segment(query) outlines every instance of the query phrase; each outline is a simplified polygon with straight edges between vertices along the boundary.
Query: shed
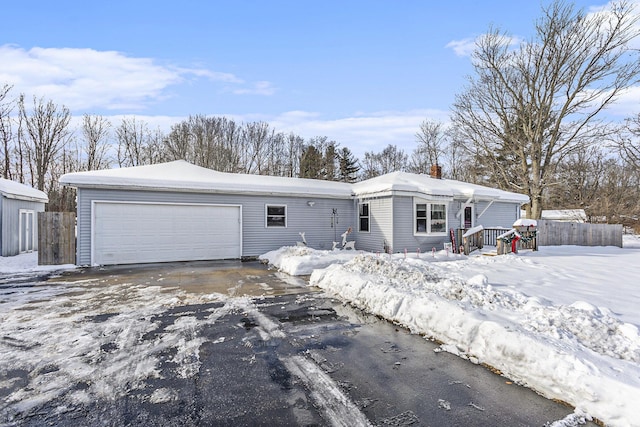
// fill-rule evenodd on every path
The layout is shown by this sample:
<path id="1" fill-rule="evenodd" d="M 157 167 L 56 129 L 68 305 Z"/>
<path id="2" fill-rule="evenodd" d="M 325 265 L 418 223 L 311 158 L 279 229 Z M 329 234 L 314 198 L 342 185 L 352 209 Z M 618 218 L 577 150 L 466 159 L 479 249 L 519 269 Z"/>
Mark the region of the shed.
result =
<path id="1" fill-rule="evenodd" d="M 29 186 L 13 181 L 0 178 L 0 256 L 12 256 L 37 250 L 38 239 L 37 234 L 37 213 L 44 211 L 48 198 L 46 194 Z"/>

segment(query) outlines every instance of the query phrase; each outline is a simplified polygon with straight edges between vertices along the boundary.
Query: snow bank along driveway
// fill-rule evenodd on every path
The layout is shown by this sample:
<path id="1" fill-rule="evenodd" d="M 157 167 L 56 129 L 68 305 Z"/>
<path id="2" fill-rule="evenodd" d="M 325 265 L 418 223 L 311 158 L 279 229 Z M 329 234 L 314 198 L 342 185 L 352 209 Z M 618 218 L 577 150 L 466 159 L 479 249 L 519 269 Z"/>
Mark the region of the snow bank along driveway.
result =
<path id="1" fill-rule="evenodd" d="M 637 330 L 640 325 L 640 281 L 640 250 L 636 248 L 587 248 L 563 246 L 504 256 L 463 256 L 443 253 L 380 255 L 352 252 L 347 261 L 344 252 L 317 251 L 307 248 L 286 248 L 266 254 L 262 257 L 290 274 L 311 274 L 310 282 L 367 311 L 403 325 L 414 331 L 443 342 L 441 349 L 462 356 L 476 363 L 485 363 L 499 370 L 511 379 L 529 387 L 549 398 L 559 399 L 576 406 L 576 418 L 596 418 L 612 426 L 640 426 L 640 337 Z M 314 270 L 314 262 L 321 268 Z"/>

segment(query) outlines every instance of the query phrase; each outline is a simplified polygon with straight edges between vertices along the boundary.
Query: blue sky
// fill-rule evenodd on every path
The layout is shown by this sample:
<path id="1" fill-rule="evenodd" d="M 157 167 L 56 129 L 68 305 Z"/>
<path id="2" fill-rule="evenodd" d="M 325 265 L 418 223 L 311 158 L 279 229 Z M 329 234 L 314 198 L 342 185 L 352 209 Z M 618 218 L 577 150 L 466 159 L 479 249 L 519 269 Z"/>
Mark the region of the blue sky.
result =
<path id="1" fill-rule="evenodd" d="M 241 121 L 265 120 L 278 131 L 292 131 L 304 137 L 325 136 L 349 148 L 360 157 L 366 151 L 380 151 L 388 144 L 395 144 L 410 153 L 415 144 L 415 134 L 424 119 L 446 121 L 455 94 L 461 92 L 472 69 L 466 48 L 493 24 L 520 38 L 529 38 L 544 1 L 375 1 L 187 1 L 115 1 L 105 2 L 53 1 L 14 1 L 3 5 L 0 32 L 0 83 L 14 84 L 13 95 L 42 96 L 69 107 L 76 117 L 85 113 L 107 115 L 116 126 L 123 116 L 135 116 L 163 129 L 191 114 L 225 115 Z M 578 7 L 602 6 L 605 2 L 576 0 Z M 635 113 L 622 108 L 619 115 Z"/>

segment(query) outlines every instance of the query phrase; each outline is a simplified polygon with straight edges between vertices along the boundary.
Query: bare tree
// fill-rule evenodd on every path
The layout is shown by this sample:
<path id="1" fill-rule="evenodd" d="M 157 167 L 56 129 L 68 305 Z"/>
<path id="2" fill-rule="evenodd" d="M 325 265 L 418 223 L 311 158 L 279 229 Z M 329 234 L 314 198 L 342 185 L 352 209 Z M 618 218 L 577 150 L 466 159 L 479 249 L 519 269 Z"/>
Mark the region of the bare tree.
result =
<path id="1" fill-rule="evenodd" d="M 160 149 L 158 141 L 157 134 L 152 134 L 149 130 L 147 124 L 143 121 L 136 120 L 136 117 L 130 118 L 123 118 L 121 124 L 116 130 L 116 137 L 118 141 L 117 158 L 119 167 L 146 165 L 154 163 L 159 157 L 158 153 Z"/>
<path id="2" fill-rule="evenodd" d="M 297 135 L 290 133 L 286 138 L 285 142 L 286 146 L 285 153 L 286 168 L 284 176 L 291 177 L 299 176 L 301 172 L 300 161 L 304 146 L 304 139 Z"/>
<path id="3" fill-rule="evenodd" d="M 367 152 L 366 151 L 362 162 L 361 179 L 368 179 L 381 175 L 397 171 L 405 171 L 408 167 L 408 156 L 403 150 L 394 145 L 389 144 L 381 153 Z"/>
<path id="4" fill-rule="evenodd" d="M 431 166 L 436 164 L 443 165 L 442 161 L 448 145 L 447 135 L 443 123 L 430 120 L 424 120 L 420 125 L 420 130 L 415 134 L 417 145 L 412 154 L 408 169 L 414 173 L 429 173 Z"/>
<path id="5" fill-rule="evenodd" d="M 620 133 L 620 136 L 617 141 L 619 150 L 624 160 L 635 167 L 635 168 L 640 169 L 640 113 L 635 116 L 627 120 L 624 130 L 625 131 Z"/>
<path id="6" fill-rule="evenodd" d="M 71 114 L 67 107 L 54 104 L 51 100 L 46 102 L 42 99 L 33 98 L 33 108 L 28 112 L 24 100 L 24 95 L 21 95 L 18 102 L 20 119 L 19 134 L 19 142 L 26 157 L 31 176 L 31 185 L 42 191 L 46 191 L 47 176 L 59 153 L 67 143 L 72 135 L 69 126 Z"/>
<path id="7" fill-rule="evenodd" d="M 268 173 L 268 148 L 273 139 L 275 133 L 274 130 L 270 129 L 268 123 L 264 122 L 253 122 L 245 125 L 243 129 L 242 136 L 245 146 L 245 161 L 243 162 L 245 166 L 245 173 L 262 175 Z"/>
<path id="8" fill-rule="evenodd" d="M 84 138 L 83 152 L 85 159 L 84 169 L 89 171 L 94 170 L 107 169 L 110 165 L 110 160 L 108 156 L 109 143 L 108 139 L 111 127 L 111 123 L 105 118 L 101 116 L 93 116 L 86 114 L 83 117 L 81 130 Z"/>
<path id="9" fill-rule="evenodd" d="M 611 104 L 624 90 L 637 82 L 640 69 L 639 53 L 629 49 L 629 42 L 639 35 L 636 26 L 638 16 L 628 2 L 613 3 L 607 10 L 588 14 L 558 0 L 543 9 L 542 17 L 536 22 L 536 35 L 533 40 L 521 43 L 517 49 L 511 49 L 512 39 L 506 34 L 495 29 L 479 39 L 473 57 L 476 76 L 470 79 L 469 87 L 456 97 L 452 120 L 458 132 L 465 137 L 474 156 L 481 156 L 491 181 L 502 188 L 528 193 L 531 199 L 529 217 L 540 218 L 544 191 L 551 185 L 556 167 L 565 157 L 603 139 L 613 131 L 607 123 L 598 119 L 602 110 Z"/>
<path id="10" fill-rule="evenodd" d="M 13 138 L 11 116 L 14 107 L 14 103 L 6 98 L 13 86 L 5 84 L 0 87 L 0 142 L 2 145 L 3 160 L 2 171 L 2 176 L 6 179 L 12 179 L 11 168 L 11 150 Z"/>

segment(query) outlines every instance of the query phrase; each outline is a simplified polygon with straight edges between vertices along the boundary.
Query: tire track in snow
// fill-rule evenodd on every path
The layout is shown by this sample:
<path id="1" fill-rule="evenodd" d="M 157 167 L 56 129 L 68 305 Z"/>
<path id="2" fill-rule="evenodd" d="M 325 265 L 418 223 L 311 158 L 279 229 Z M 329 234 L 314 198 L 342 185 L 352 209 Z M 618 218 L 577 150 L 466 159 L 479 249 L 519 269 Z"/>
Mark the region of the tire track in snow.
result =
<path id="1" fill-rule="evenodd" d="M 282 361 L 288 370 L 302 381 L 310 392 L 313 399 L 327 421 L 332 425 L 338 427 L 347 427 L 370 426 L 372 425 L 355 404 L 343 393 L 335 382 L 323 371 L 318 366 L 315 362 L 311 361 L 303 356 L 298 355 L 289 357 Z"/>
<path id="2" fill-rule="evenodd" d="M 314 362 L 300 355 L 285 357 L 277 356 L 290 373 L 301 380 L 310 393 L 311 397 L 327 422 L 336 427 L 349 427 L 372 426 L 368 419 L 331 378 Z M 243 309 L 247 314 L 252 316 L 258 325 L 261 338 L 265 341 L 275 338 L 281 339 L 287 337 L 279 325 L 261 312 L 251 300 L 243 299 L 237 302 L 239 308 Z"/>

